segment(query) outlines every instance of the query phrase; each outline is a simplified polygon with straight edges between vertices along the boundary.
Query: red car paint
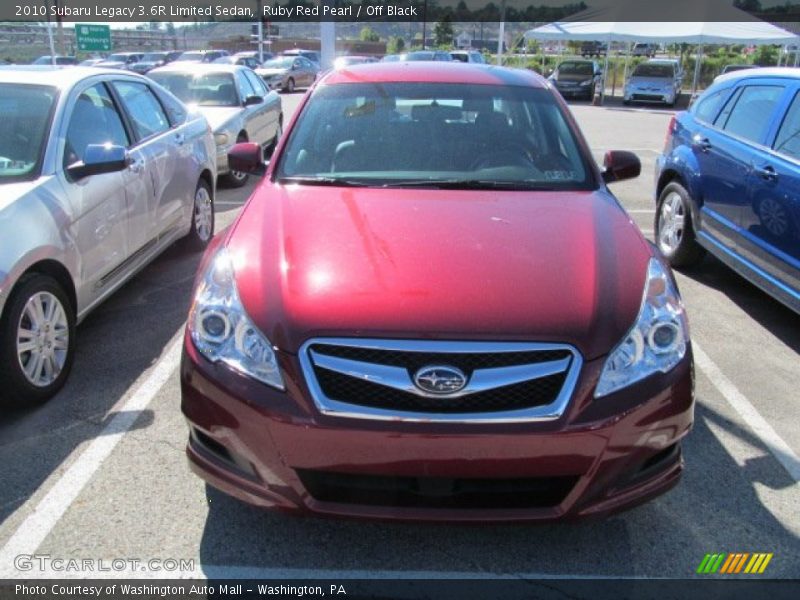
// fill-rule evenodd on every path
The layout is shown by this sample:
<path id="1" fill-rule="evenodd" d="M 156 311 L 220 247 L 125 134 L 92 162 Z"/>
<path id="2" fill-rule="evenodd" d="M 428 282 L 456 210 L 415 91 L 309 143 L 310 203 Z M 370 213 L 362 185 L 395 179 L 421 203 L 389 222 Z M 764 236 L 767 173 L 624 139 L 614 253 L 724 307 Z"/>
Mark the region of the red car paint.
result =
<path id="1" fill-rule="evenodd" d="M 647 264 L 655 252 L 601 182 L 594 191 L 537 192 L 321 187 L 277 183 L 272 175 L 302 106 L 276 151 L 272 166 L 233 226 L 209 249 L 200 271 L 219 247 L 226 246 L 232 258 L 240 300 L 251 319 L 274 345 L 286 388 L 277 390 L 200 355 L 187 332 L 181 371 L 182 409 L 193 432 L 187 451 L 192 469 L 214 486 L 251 504 L 295 511 L 374 518 L 473 521 L 540 520 L 603 514 L 643 502 L 676 485 L 682 468 L 679 442 L 693 425 L 693 380 L 691 347 L 678 365 L 597 400 L 593 394 L 606 357 L 631 327 L 640 308 Z M 484 341 L 550 342 L 573 345 L 584 361 L 565 411 L 557 419 L 537 422 L 483 423 L 356 419 L 322 413 L 314 402 L 297 355 L 306 340 L 323 337 Z M 301 474 L 308 471 L 346 477 L 372 477 L 423 482 L 431 478 L 451 481 L 454 488 L 474 480 L 571 479 L 566 494 L 547 506 L 459 506 L 439 503 L 445 492 L 428 490 L 433 506 L 327 500 L 315 498 Z M 405 65 L 366 65 L 330 73 L 316 85 L 343 85 L 355 81 L 418 81 L 547 86 L 543 79 L 525 72 L 472 66 L 413 63 Z M 576 135 L 583 154 L 589 154 L 582 136 Z"/>

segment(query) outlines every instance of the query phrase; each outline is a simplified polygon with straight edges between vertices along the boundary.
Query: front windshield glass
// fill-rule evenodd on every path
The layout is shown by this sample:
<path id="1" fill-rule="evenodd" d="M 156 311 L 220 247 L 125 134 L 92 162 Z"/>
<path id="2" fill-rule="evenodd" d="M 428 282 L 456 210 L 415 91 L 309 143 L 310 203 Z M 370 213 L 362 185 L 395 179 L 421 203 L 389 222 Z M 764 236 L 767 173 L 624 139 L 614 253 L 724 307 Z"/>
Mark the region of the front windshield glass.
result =
<path id="1" fill-rule="evenodd" d="M 316 184 L 340 181 L 347 185 L 396 186 L 408 185 L 419 186 L 444 184 L 455 187 L 517 187 L 521 189 L 590 189 L 595 186 L 590 169 L 557 103 L 547 90 L 512 86 L 424 83 L 392 83 L 388 84 L 342 84 L 319 88 L 310 99 L 290 137 L 277 170 L 277 177 L 287 182 Z"/>
<path id="2" fill-rule="evenodd" d="M 122 62 L 126 62 L 128 59 L 130 55 L 126 54 L 112 54 L 105 60 L 111 61 Z"/>
<path id="3" fill-rule="evenodd" d="M 593 66 L 591 63 L 577 62 L 564 62 L 558 68 L 559 74 L 564 75 L 568 75 L 593 76 Z"/>
<path id="4" fill-rule="evenodd" d="M 202 61 L 205 53 L 200 52 L 192 51 L 182 53 L 177 60 L 180 61 Z"/>
<path id="5" fill-rule="evenodd" d="M 195 104 L 201 106 L 238 106 L 239 104 L 232 74 L 228 73 L 212 73 L 198 74 L 175 72 L 155 73 L 148 74 L 154 81 L 167 89 L 186 104 Z"/>
<path id="6" fill-rule="evenodd" d="M 263 64 L 263 68 L 268 68 L 285 69 L 291 67 L 295 59 L 294 57 L 280 57 L 265 61 Z"/>
<path id="7" fill-rule="evenodd" d="M 636 67 L 633 73 L 633 77 L 674 78 L 674 70 L 671 65 L 661 64 L 646 64 L 641 64 Z"/>
<path id="8" fill-rule="evenodd" d="M 4 183 L 36 176 L 36 171 L 46 140 L 57 91 L 54 87 L 5 83 L 0 85 L 0 113 L 3 117 L 0 121 L 0 182 Z"/>
<path id="9" fill-rule="evenodd" d="M 142 62 L 157 62 L 166 59 L 166 53 L 145 53 L 142 58 Z"/>

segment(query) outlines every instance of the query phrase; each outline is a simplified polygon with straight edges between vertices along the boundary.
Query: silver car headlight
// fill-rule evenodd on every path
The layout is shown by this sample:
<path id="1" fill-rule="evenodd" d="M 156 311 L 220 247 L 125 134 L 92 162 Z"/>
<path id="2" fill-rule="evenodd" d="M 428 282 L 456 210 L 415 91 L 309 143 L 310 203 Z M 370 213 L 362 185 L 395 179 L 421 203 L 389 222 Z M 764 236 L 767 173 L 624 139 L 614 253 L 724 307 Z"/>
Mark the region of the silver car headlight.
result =
<path id="1" fill-rule="evenodd" d="M 659 260 L 651 258 L 649 262 L 641 307 L 634 325 L 619 344 L 612 350 L 605 363 L 594 394 L 595 398 L 604 396 L 635 383 L 656 372 L 667 372 L 676 366 L 685 356 L 689 337 L 688 324 L 683 304 L 671 277 Z"/>
<path id="2" fill-rule="evenodd" d="M 214 138 L 216 146 L 224 146 L 228 145 L 230 139 L 230 135 L 228 133 L 223 131 L 224 132 L 218 132 L 214 134 Z"/>
<path id="3" fill-rule="evenodd" d="M 592 79 L 588 79 L 579 83 L 580 86 L 588 86 L 592 84 L 593 80 Z"/>
<path id="4" fill-rule="evenodd" d="M 284 390 L 284 384 L 273 346 L 252 322 L 241 303 L 236 286 L 232 261 L 227 249 L 222 248 L 211 260 L 196 293 L 188 321 L 188 328 L 195 347 L 211 362 L 221 362 L 238 371 L 273 387 Z"/>

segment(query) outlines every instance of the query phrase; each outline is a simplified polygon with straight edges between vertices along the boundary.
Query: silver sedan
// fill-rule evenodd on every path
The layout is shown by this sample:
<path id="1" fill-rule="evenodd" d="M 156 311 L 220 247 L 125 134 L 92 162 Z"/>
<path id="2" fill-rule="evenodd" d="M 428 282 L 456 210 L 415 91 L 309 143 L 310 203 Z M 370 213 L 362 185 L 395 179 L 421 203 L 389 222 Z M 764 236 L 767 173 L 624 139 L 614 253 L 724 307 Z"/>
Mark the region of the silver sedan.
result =
<path id="1" fill-rule="evenodd" d="M 205 115 L 212 128 L 217 147 L 218 174 L 224 176 L 226 183 L 233 187 L 244 186 L 249 174 L 229 169 L 227 154 L 234 144 L 241 142 L 255 142 L 267 150 L 276 144 L 282 132 L 283 118 L 281 100 L 277 93 L 271 91 L 252 69 L 235 65 L 182 63 L 178 62 L 149 71 L 148 76 L 171 92 L 180 99 Z"/>
<path id="2" fill-rule="evenodd" d="M 142 76 L 118 70 L 78 67 L 70 68 L 0 68 L 0 103 L 4 109 L 0 127 L 0 372 L 0 405 L 30 405 L 48 399 L 65 383 L 75 352 L 75 325 L 122 284 L 176 240 L 184 237 L 190 247 L 203 248 L 212 239 L 214 225 L 213 202 L 216 178 L 215 145 L 203 116 L 189 111 L 178 99 Z"/>

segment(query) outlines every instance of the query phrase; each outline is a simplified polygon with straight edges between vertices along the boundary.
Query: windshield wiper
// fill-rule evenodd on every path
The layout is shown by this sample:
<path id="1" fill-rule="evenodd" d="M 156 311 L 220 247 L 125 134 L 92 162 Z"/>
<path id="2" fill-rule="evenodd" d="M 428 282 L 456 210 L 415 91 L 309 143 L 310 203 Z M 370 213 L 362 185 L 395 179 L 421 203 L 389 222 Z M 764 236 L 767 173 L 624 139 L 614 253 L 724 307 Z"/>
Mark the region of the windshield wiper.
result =
<path id="1" fill-rule="evenodd" d="M 446 179 L 444 180 L 412 180 L 387 183 L 381 186 L 385 188 L 414 188 L 418 187 L 422 188 L 429 187 L 435 189 L 442 189 L 489 190 L 532 191 L 553 191 L 557 189 L 552 186 L 535 181 L 504 181 L 473 179 Z"/>
<path id="2" fill-rule="evenodd" d="M 355 187 L 367 187 L 371 185 L 363 181 L 332 177 L 322 176 L 290 176 L 286 177 L 279 177 L 277 181 L 283 184 L 294 184 L 324 186 Z"/>

